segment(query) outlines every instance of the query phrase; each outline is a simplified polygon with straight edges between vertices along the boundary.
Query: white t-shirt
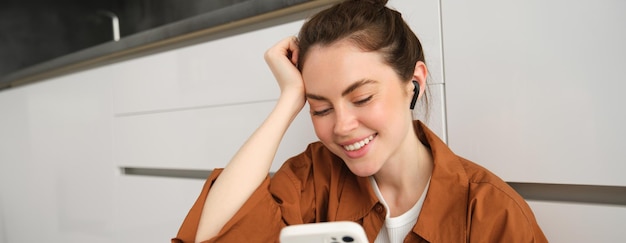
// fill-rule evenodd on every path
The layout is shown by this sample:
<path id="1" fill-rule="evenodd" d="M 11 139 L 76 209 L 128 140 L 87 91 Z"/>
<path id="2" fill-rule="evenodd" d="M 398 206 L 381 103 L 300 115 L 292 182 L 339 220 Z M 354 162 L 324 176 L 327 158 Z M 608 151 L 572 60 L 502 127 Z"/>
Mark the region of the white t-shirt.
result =
<path id="1" fill-rule="evenodd" d="M 381 229 L 374 243 L 390 243 L 403 242 L 408 233 L 411 231 L 415 224 L 421 211 L 428 189 L 430 181 L 430 177 L 425 189 L 419 199 L 412 208 L 403 214 L 396 217 L 389 217 L 389 208 L 383 197 L 373 176 L 369 176 L 371 184 L 378 198 L 385 208 L 386 208 L 387 214 L 385 218 L 385 225 Z"/>

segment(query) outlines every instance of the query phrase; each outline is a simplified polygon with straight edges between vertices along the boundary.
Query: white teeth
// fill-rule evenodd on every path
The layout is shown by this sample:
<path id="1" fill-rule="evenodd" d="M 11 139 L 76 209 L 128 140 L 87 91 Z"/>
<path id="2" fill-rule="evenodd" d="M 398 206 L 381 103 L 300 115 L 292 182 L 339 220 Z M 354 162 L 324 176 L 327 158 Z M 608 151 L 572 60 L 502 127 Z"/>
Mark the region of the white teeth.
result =
<path id="1" fill-rule="evenodd" d="M 358 150 L 370 142 L 374 137 L 375 136 L 371 135 L 370 136 L 362 140 L 349 145 L 343 146 L 345 150 L 350 151 Z"/>

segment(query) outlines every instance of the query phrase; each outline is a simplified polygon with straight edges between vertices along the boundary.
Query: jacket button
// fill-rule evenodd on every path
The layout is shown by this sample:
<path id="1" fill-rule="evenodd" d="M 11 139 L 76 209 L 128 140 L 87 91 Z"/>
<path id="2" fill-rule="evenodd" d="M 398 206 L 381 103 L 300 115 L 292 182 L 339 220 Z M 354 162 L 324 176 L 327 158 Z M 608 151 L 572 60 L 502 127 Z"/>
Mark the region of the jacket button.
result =
<path id="1" fill-rule="evenodd" d="M 381 214 L 384 213 L 384 207 L 382 205 L 378 204 L 375 208 L 376 212 Z"/>

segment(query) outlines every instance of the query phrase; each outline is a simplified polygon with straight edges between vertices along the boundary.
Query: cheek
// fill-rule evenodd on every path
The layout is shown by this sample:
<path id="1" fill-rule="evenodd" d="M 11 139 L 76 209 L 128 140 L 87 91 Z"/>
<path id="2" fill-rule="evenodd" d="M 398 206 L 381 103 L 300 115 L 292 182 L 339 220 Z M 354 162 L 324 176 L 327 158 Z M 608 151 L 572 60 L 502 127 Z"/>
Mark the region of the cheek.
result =
<path id="1" fill-rule="evenodd" d="M 411 114 L 408 105 L 405 109 L 401 99 L 388 99 L 383 101 L 378 102 L 362 110 L 359 114 L 359 120 L 363 126 L 365 126 L 375 130 L 383 130 L 394 127 L 397 122 L 405 119 L 404 113 Z"/>
<path id="2" fill-rule="evenodd" d="M 381 101 L 383 102 L 378 102 L 360 111 L 359 116 L 360 122 L 369 124 L 373 123 L 384 123 L 384 121 L 389 119 L 391 115 L 397 113 L 394 105 L 387 101 Z"/>
<path id="3" fill-rule="evenodd" d="M 313 126 L 316 134 L 319 139 L 323 142 L 327 142 L 326 141 L 331 139 L 333 129 L 332 124 L 327 117 L 319 118 L 321 117 L 311 117 Z"/>

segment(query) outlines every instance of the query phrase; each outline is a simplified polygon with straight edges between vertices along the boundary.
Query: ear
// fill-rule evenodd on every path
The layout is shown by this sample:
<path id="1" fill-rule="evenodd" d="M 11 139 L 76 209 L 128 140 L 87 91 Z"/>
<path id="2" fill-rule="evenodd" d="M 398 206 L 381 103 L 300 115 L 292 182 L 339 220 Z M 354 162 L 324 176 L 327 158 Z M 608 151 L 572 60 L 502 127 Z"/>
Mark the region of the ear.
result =
<path id="1" fill-rule="evenodd" d="M 425 91 L 426 87 L 426 82 L 428 74 L 428 71 L 426 66 L 424 62 L 420 61 L 418 61 L 415 65 L 414 73 L 412 79 L 413 80 L 417 81 L 420 87 L 418 99 L 422 96 Z M 410 81 L 405 83 L 407 83 L 406 89 L 408 95 L 409 93 L 409 97 L 413 97 L 414 84 Z"/>

